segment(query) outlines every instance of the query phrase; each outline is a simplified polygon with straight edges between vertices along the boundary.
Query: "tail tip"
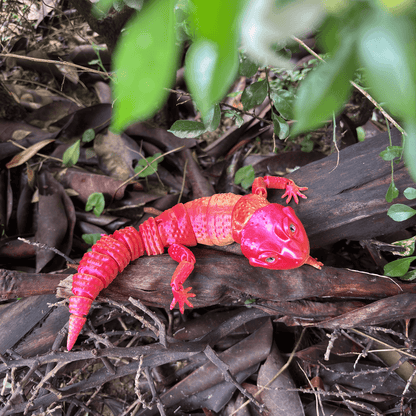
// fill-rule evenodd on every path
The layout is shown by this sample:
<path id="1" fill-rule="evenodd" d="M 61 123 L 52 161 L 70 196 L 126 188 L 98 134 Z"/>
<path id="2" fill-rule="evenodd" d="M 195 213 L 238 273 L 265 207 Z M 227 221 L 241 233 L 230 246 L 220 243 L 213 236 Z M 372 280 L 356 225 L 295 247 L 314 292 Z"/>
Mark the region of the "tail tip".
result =
<path id="1" fill-rule="evenodd" d="M 70 351 L 73 347 L 86 321 L 86 318 L 81 316 L 73 315 L 71 313 L 69 320 L 68 332 L 67 343 L 67 350 Z"/>

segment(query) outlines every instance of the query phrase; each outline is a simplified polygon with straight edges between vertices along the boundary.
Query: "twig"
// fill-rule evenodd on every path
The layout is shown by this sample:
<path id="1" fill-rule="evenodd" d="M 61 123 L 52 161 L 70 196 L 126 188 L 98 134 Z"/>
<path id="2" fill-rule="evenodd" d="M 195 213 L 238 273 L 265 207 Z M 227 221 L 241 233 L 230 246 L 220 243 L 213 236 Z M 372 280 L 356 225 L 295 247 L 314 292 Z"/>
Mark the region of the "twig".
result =
<path id="1" fill-rule="evenodd" d="M 188 162 L 188 158 L 187 160 L 186 158 L 183 171 L 183 178 L 182 182 L 181 189 L 178 199 L 178 204 L 180 203 L 183 193 L 183 192 L 185 185 L 186 174 Z"/>
<path id="2" fill-rule="evenodd" d="M 160 331 L 159 331 L 145 319 L 142 317 L 138 315 L 133 311 L 122 304 L 118 302 L 108 298 L 106 298 L 105 301 L 120 308 L 121 309 L 125 312 L 132 316 L 139 321 L 146 327 L 152 331 L 159 339 L 160 336 Z"/>
<path id="3" fill-rule="evenodd" d="M 142 172 L 150 166 L 150 163 L 149 166 L 146 166 L 141 170 L 131 177 L 129 178 L 125 181 L 117 188 L 112 197 L 113 200 L 119 189 L 125 185 L 128 184 L 141 174 Z M 186 147 L 184 146 L 180 146 L 165 153 L 155 158 L 152 162 L 152 163 L 162 158 L 167 155 L 183 149 Z M 132 207 L 127 207 L 130 208 Z"/>
<path id="4" fill-rule="evenodd" d="M 159 337 L 159 341 L 163 346 L 167 348 L 166 333 L 166 328 L 162 321 L 148 308 L 141 302 L 137 299 L 130 297 L 129 300 L 132 304 L 140 309 L 150 317 L 151 317 L 158 327 L 160 332 L 156 333 L 155 334 Z M 154 333 L 153 329 L 152 330 Z"/>
<path id="5" fill-rule="evenodd" d="M 18 387 L 16 388 L 11 396 L 5 405 L 0 411 L 0 416 L 4 416 L 9 408 L 13 405 L 12 404 L 17 396 L 21 393 L 23 388 L 27 383 L 39 366 L 39 363 L 36 359 L 31 366 L 31 367 L 23 379 L 19 384 L 18 382 Z"/>
<path id="6" fill-rule="evenodd" d="M 389 349 L 397 352 L 413 359 L 416 359 L 416 356 L 402 349 L 396 348 L 393 346 L 376 338 L 369 335 L 353 328 L 349 329 L 355 333 L 378 343 Z"/>
<path id="7" fill-rule="evenodd" d="M 312 385 L 311 381 L 306 373 L 306 372 L 299 362 L 297 363 L 299 368 L 303 374 L 309 385 L 311 389 L 314 393 L 316 402 L 315 410 L 317 415 L 319 415 L 319 408 L 321 409 L 322 415 L 325 415 L 325 413 L 322 402 L 321 396 L 318 394 L 317 393 L 317 389 Z"/>
<path id="8" fill-rule="evenodd" d="M 234 110 L 235 111 L 240 113 L 246 115 L 250 116 L 269 125 L 271 125 L 274 123 L 270 120 L 268 120 L 258 116 L 252 112 L 245 111 L 237 108 L 229 104 L 225 103 L 218 103 L 222 106 L 224 106 Z"/>
<path id="9" fill-rule="evenodd" d="M 239 109 L 229 104 L 220 102 L 219 105 L 227 107 L 233 110 L 242 114 L 250 116 L 263 122 L 272 126 L 273 122 L 260 117 L 255 114 L 253 113 L 255 112 L 250 113 L 250 112 Z M 192 96 L 190 95 L 192 94 L 181 91 L 172 89 L 166 89 L 169 91 L 173 93 L 175 93 L 182 96 Z"/>
<path id="10" fill-rule="evenodd" d="M 80 107 L 84 107 L 84 104 L 80 101 L 71 97 L 59 90 L 46 85 L 39 82 L 27 79 L 19 78 L 13 80 L 14 83 L 20 83 L 31 84 L 36 85 L 41 87 L 46 91 L 50 91 L 67 99 L 73 102 L 79 106 Z"/>
<path id="11" fill-rule="evenodd" d="M 63 253 L 59 250 L 55 248 L 39 242 L 32 242 L 24 238 L 20 237 L 17 239 L 27 244 L 43 249 L 51 251 L 60 256 L 64 258 L 68 263 L 73 264 L 75 263 L 72 259 Z"/>
<path id="12" fill-rule="evenodd" d="M 407 135 L 407 134 L 403 128 L 383 109 L 380 104 L 378 104 L 376 100 L 371 96 L 357 84 L 353 81 L 350 81 L 350 83 L 368 99 L 371 103 L 375 105 L 378 110 L 382 113 L 384 117 L 388 119 L 402 134 Z"/>
<path id="13" fill-rule="evenodd" d="M 28 411 L 30 406 L 31 406 L 39 391 L 45 383 L 47 381 L 51 378 L 55 376 L 58 371 L 63 367 L 67 365 L 67 362 L 63 362 L 59 363 L 59 361 L 54 368 L 42 378 L 35 388 L 30 399 L 27 404 L 25 408 L 24 413 L 25 415 Z"/>
<path id="14" fill-rule="evenodd" d="M 48 63 L 58 65 L 68 66 L 82 70 L 84 72 L 88 72 L 106 76 L 110 75 L 106 72 L 101 71 L 84 67 L 80 65 L 75 64 L 71 62 L 51 60 L 47 59 L 37 58 L 20 55 L 16 54 L 6 53 L 0 53 L 0 56 L 7 58 L 7 57 L 26 60 L 35 62 Z"/>
<path id="15" fill-rule="evenodd" d="M 326 351 L 324 355 L 324 360 L 327 361 L 328 361 L 330 357 L 330 353 L 333 347 L 335 342 L 338 338 L 340 334 L 340 333 L 339 329 L 335 329 L 330 335 L 328 333 L 327 337 L 328 335 L 330 339 L 328 343 Z"/>
<path id="16" fill-rule="evenodd" d="M 281 368 L 275 376 L 264 386 L 259 389 L 254 395 L 255 398 L 259 395 L 271 384 L 287 369 L 294 358 L 297 350 L 298 349 L 302 339 L 305 332 L 305 328 L 303 328 L 298 341 L 296 344 L 287 361 Z M 249 404 L 249 401 L 247 401 L 241 405 L 238 409 L 234 410 L 230 416 L 232 416 L 236 414 L 240 410 Z"/>
<path id="17" fill-rule="evenodd" d="M 138 401 L 143 407 L 147 409 L 152 409 L 150 408 L 153 407 L 146 403 L 144 396 L 144 395 L 141 394 L 140 389 L 140 376 L 142 372 L 143 355 L 140 355 L 139 366 L 136 373 L 134 390 L 138 398 Z"/>
<path id="18" fill-rule="evenodd" d="M 221 371 L 224 377 L 225 381 L 231 383 L 246 397 L 256 406 L 258 407 L 260 412 L 265 411 L 265 406 L 257 401 L 247 390 L 242 387 L 232 375 L 229 369 L 229 367 L 225 362 L 221 360 L 212 348 L 209 345 L 205 348 L 204 353 L 209 360 Z"/>
<path id="19" fill-rule="evenodd" d="M 145 367 L 144 371 L 152 394 L 153 399 L 151 400 L 156 402 L 157 406 L 158 409 L 161 415 L 162 416 L 166 416 L 166 415 L 163 404 L 160 399 L 159 395 L 156 391 L 153 379 L 151 375 L 149 367 Z"/>
<path id="20" fill-rule="evenodd" d="M 415 368 L 411 375 L 407 381 L 406 385 L 402 393 L 403 398 L 407 393 L 409 391 L 410 387 L 413 382 L 414 378 L 416 375 L 416 370 Z"/>

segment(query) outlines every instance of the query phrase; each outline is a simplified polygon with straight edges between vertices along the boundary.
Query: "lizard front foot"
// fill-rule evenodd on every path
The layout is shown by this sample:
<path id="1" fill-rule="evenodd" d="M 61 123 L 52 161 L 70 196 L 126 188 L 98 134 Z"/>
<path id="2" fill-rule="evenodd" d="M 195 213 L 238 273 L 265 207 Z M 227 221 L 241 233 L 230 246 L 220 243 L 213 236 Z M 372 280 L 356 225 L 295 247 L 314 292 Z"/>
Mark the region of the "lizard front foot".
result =
<path id="1" fill-rule="evenodd" d="M 300 192 L 309 189 L 306 187 L 300 187 L 296 185 L 294 181 L 290 180 L 289 179 L 289 183 L 286 185 L 285 192 L 282 196 L 282 198 L 288 197 L 287 198 L 286 202 L 288 205 L 290 201 L 292 197 L 293 197 L 297 205 L 299 202 L 298 196 L 304 199 L 308 198 L 303 194 Z"/>
<path id="2" fill-rule="evenodd" d="M 193 288 L 189 287 L 185 289 L 182 286 L 177 289 L 176 290 L 173 286 L 172 288 L 173 298 L 172 302 L 170 306 L 170 310 L 171 310 L 175 307 L 176 303 L 178 303 L 179 309 L 182 314 L 184 314 L 184 308 L 185 304 L 192 308 L 194 307 L 188 298 L 191 298 L 196 296 L 196 295 L 192 293 L 187 293 Z"/>

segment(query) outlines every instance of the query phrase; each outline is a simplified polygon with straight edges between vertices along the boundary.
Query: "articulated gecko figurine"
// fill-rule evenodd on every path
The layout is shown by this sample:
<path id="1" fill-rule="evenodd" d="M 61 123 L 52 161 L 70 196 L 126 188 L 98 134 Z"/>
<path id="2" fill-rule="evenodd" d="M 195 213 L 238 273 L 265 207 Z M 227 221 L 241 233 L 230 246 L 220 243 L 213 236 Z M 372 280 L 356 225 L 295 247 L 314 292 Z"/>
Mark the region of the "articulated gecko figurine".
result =
<path id="1" fill-rule="evenodd" d="M 292 269 L 307 264 L 319 269 L 323 264 L 310 256 L 309 240 L 302 224 L 291 208 L 267 201 L 267 188 L 284 189 L 285 193 L 281 198 L 287 197 L 287 204 L 293 198 L 298 203 L 298 197 L 307 198 L 300 192 L 308 189 L 304 187 L 299 187 L 291 180 L 281 177 L 264 176 L 256 179 L 252 186 L 252 194 L 243 196 L 230 193 L 213 195 L 182 204 L 178 204 L 154 218 L 150 218 L 140 225 L 139 230 L 129 227 L 116 231 L 110 236 L 103 235 L 99 241 L 92 246 L 92 250 L 84 255 L 73 278 L 72 290 L 73 294 L 69 301 L 70 316 L 67 349 L 71 350 L 84 324 L 92 303 L 102 289 L 107 287 L 119 272 L 123 271 L 129 262 L 138 258 L 146 252 L 148 256 L 162 254 L 167 246 L 170 257 L 179 263 L 171 280 L 173 299 L 169 309 L 173 310 L 177 302 L 182 315 L 185 304 L 193 308 L 189 298 L 195 297 L 190 287 L 184 289 L 183 284 L 194 268 L 195 257 L 187 247 L 199 244 L 224 246 L 236 242 L 240 244 L 242 252 L 252 266 L 276 270 Z"/>

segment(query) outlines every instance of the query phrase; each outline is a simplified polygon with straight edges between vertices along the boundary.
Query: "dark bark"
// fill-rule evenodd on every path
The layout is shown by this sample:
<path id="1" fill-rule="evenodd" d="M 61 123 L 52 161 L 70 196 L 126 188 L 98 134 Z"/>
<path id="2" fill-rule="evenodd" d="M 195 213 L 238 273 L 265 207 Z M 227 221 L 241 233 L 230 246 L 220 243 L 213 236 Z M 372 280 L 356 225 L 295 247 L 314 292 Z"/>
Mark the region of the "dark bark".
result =
<path id="1" fill-rule="evenodd" d="M 314 162 L 299 169 L 288 176 L 301 186 L 305 186 L 309 188 L 305 193 L 309 199 L 299 201 L 299 205 L 291 203 L 301 221 L 304 225 L 310 240 L 312 247 L 321 247 L 345 239 L 358 240 L 372 238 L 403 230 L 416 224 L 416 216 L 404 222 L 396 222 L 387 216 L 387 211 L 392 204 L 384 199 L 391 181 L 391 169 L 390 162 L 383 161 L 379 155 L 389 144 L 388 133 L 384 133 L 347 148 L 339 152 L 339 162 L 337 153 L 318 161 Z M 401 194 L 393 202 L 407 205 L 416 208 L 416 200 L 410 201 L 403 197 L 403 192 L 406 188 L 415 186 L 403 162 L 394 165 L 394 181 Z M 392 145 L 401 146 L 401 134 L 396 130 L 392 130 Z M 269 196 L 269 201 L 283 203 L 277 191 L 270 191 Z"/>

